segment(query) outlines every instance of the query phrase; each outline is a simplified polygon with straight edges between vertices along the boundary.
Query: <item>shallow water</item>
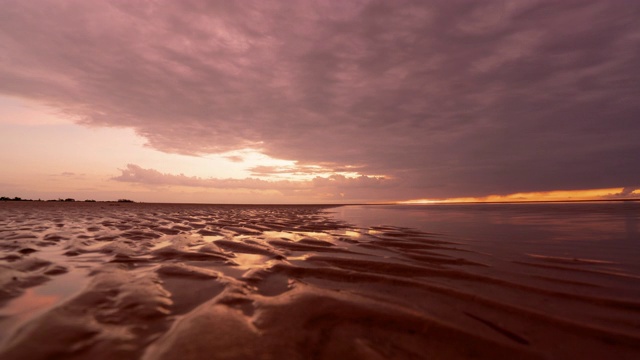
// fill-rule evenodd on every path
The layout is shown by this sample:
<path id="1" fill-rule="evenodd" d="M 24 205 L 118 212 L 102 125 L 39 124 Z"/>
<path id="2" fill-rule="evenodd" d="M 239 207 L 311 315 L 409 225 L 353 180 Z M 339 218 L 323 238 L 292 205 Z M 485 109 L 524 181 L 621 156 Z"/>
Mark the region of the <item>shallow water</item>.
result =
<path id="1" fill-rule="evenodd" d="M 0 204 L 0 358 L 40 359 L 49 358 L 195 359 L 226 358 L 352 358 L 357 359 L 416 358 L 637 358 L 640 354 L 640 262 L 638 230 L 640 203 L 617 203 L 413 206 L 265 206 L 10 202 Z"/>
<path id="2" fill-rule="evenodd" d="M 577 258 L 588 257 L 616 263 L 618 267 L 640 275 L 640 202 L 624 202 L 529 203 L 519 204 L 480 204 L 345 206 L 331 210 L 337 218 L 361 227 L 386 225 L 403 226 L 458 239 L 466 244 L 496 252 L 509 253 L 513 256 L 526 252 L 538 253 L 542 255 Z"/>

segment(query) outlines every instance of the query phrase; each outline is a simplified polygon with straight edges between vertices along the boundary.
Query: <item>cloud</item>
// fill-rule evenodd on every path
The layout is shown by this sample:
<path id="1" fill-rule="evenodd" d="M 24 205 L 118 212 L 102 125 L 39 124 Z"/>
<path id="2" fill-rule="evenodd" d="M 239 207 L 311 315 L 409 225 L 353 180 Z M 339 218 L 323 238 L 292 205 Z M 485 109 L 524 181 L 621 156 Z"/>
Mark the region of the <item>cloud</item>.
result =
<path id="1" fill-rule="evenodd" d="M 252 174 L 253 176 L 264 177 L 282 176 L 289 177 L 300 177 L 300 176 L 308 178 L 314 175 L 320 175 L 320 176 L 329 174 L 342 175 L 349 175 L 349 177 L 354 177 L 354 175 L 358 175 L 358 168 L 350 166 L 344 167 L 327 167 L 320 164 L 312 165 L 305 165 L 296 164 L 288 166 L 269 166 L 261 165 L 252 167 L 248 169 Z"/>
<path id="2" fill-rule="evenodd" d="M 48 175 L 51 177 L 58 178 L 62 178 L 73 179 L 71 178 L 79 179 L 85 177 L 86 174 L 82 173 L 78 173 L 66 171 L 62 172 Z"/>
<path id="3" fill-rule="evenodd" d="M 604 196 L 604 198 L 609 199 L 636 199 L 640 197 L 640 186 L 628 186 L 623 188 L 620 192 L 616 193 L 611 193 L 606 196 Z"/>
<path id="4" fill-rule="evenodd" d="M 231 161 L 236 163 L 240 163 L 244 161 L 244 159 L 242 156 L 236 155 L 228 155 L 230 156 L 225 156 L 225 158 Z"/>
<path id="5" fill-rule="evenodd" d="M 310 180 L 297 181 L 283 180 L 264 180 L 255 178 L 235 179 L 204 178 L 164 173 L 154 169 L 146 169 L 134 164 L 128 164 L 125 169 L 120 169 L 121 174 L 111 179 L 115 181 L 138 184 L 152 187 L 163 186 L 176 186 L 193 187 L 209 189 L 234 189 L 257 190 L 275 190 L 280 192 L 284 195 L 299 195 L 303 193 L 313 198 L 317 197 L 338 196 L 350 199 L 361 198 L 362 194 L 372 189 L 391 189 L 394 185 L 392 180 L 377 177 L 361 176 L 351 178 L 341 175 L 333 175 L 325 177 L 317 176 Z"/>
<path id="6" fill-rule="evenodd" d="M 112 178 L 112 180 L 150 185 L 163 186 L 184 186 L 193 187 L 243 189 L 292 189 L 301 188 L 302 184 L 286 180 L 276 181 L 269 181 L 251 178 L 241 179 L 235 179 L 231 178 L 227 179 L 207 178 L 188 176 L 181 174 L 177 175 L 160 172 L 154 169 L 146 169 L 134 164 L 128 164 L 125 169 L 120 169 L 121 175 Z"/>
<path id="7" fill-rule="evenodd" d="M 364 175 L 384 175 L 398 179 L 395 198 L 471 196 L 562 189 L 608 188 L 636 184 L 640 176 L 640 125 L 640 72 L 636 71 L 640 58 L 640 2 L 571 1 L 365 1 L 316 2 L 300 1 L 168 1 L 139 2 L 35 1 L 4 0 L 0 24 L 0 93 L 32 99 L 57 108 L 87 126 L 132 127 L 160 151 L 194 155 L 255 148 L 272 157 L 297 161 L 297 165 L 336 169 L 351 166 Z M 267 168 L 253 168 L 255 173 L 267 173 Z"/>
<path id="8" fill-rule="evenodd" d="M 632 187 L 626 187 L 621 191 L 619 195 L 622 196 L 628 196 L 633 194 L 637 192 L 636 191 L 640 190 L 640 186 L 634 186 Z"/>

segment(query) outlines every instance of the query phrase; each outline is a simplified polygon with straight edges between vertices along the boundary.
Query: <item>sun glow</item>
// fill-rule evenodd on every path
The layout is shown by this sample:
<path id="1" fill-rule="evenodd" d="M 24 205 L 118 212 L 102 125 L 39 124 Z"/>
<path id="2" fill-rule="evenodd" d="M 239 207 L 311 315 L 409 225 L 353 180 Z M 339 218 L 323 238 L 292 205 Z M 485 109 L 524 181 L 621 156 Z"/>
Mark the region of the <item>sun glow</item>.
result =
<path id="1" fill-rule="evenodd" d="M 634 189 L 626 192 L 624 187 L 618 188 L 593 189 L 583 190 L 559 190 L 543 192 L 524 192 L 505 195 L 490 195 L 482 197 L 466 197 L 435 199 L 418 199 L 399 202 L 403 204 L 428 204 L 451 203 L 466 203 L 489 202 L 520 202 L 543 201 L 577 201 L 600 200 L 610 200 L 636 198 L 640 198 L 640 190 Z"/>
<path id="2" fill-rule="evenodd" d="M 76 124 L 73 119 L 44 105 L 33 104 L 23 99 L 0 96 L 0 132 L 5 140 L 0 144 L 0 161 L 4 166 L 0 182 L 1 195 L 36 199 L 65 198 L 107 200 L 128 197 L 137 201 L 174 202 L 300 202 L 342 198 L 340 188 L 346 186 L 367 186 L 387 176 L 362 176 L 359 166 L 342 166 L 336 169 L 334 164 L 306 164 L 291 160 L 273 158 L 258 149 L 242 148 L 224 153 L 196 156 L 162 152 L 149 146 L 146 139 L 130 128 L 114 127 L 90 127 Z M 126 169 L 136 169 L 143 173 L 151 171 L 156 178 L 150 180 L 139 173 L 135 182 L 113 181 Z M 158 176 L 165 182 L 158 183 Z"/>

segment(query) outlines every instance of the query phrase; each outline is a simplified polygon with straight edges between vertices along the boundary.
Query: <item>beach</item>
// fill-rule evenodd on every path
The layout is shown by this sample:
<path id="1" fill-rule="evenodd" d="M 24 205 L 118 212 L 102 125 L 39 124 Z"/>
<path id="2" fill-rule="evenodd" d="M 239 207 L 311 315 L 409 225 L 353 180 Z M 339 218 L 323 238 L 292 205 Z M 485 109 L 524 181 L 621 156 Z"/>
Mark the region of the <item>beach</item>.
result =
<path id="1" fill-rule="evenodd" d="M 634 359 L 640 357 L 640 264 L 638 226 L 640 203 L 520 205 L 425 207 L 297 205 L 215 205 L 112 203 L 0 202 L 0 359 L 279 359 L 494 359 L 498 358 L 543 359 L 605 358 Z"/>

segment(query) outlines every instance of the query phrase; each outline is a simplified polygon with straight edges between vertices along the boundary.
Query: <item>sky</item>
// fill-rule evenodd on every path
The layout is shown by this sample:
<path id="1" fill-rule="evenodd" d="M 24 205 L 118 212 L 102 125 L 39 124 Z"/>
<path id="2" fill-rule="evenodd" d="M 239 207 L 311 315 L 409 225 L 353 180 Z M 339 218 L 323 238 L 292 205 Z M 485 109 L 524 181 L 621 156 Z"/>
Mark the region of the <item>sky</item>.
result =
<path id="1" fill-rule="evenodd" d="M 640 1 L 631 0 L 403 1 L 271 1 L 142 0 L 138 1 L 44 0 L 0 0 L 0 195 L 25 198 L 128 199 L 153 202 L 282 203 L 429 202 L 447 200 L 624 199 L 640 196 Z"/>

